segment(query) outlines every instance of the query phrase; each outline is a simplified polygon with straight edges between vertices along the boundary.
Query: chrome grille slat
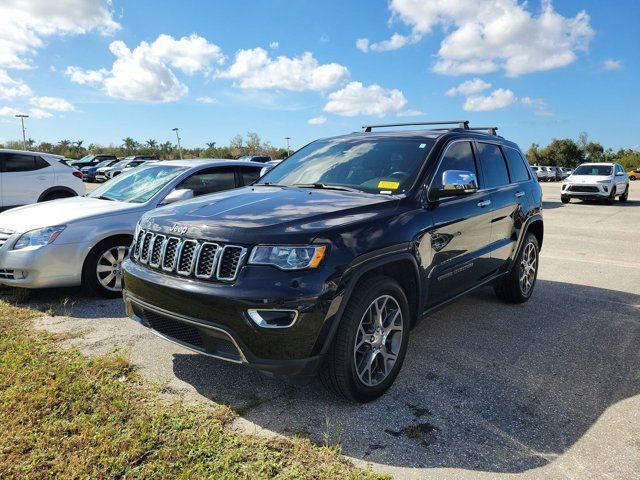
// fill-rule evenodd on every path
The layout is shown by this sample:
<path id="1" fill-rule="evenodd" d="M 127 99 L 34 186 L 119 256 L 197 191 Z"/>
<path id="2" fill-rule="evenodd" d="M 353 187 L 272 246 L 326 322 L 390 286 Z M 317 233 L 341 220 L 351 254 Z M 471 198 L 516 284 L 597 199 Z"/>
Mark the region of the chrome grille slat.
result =
<path id="1" fill-rule="evenodd" d="M 220 245 L 216 243 L 191 239 L 182 239 L 178 237 L 170 237 L 164 234 L 141 230 L 133 245 L 132 254 L 133 259 L 151 268 L 156 269 L 186 277 L 190 277 L 205 280 L 228 282 L 235 281 L 244 262 L 247 252 L 245 247 L 234 245 Z"/>

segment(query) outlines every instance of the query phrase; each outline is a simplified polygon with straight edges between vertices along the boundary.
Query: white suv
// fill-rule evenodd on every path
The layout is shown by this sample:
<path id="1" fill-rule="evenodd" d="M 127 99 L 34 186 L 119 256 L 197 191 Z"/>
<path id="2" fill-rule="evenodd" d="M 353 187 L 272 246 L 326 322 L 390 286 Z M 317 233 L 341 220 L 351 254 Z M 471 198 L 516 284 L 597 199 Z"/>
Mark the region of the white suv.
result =
<path id="1" fill-rule="evenodd" d="M 616 163 L 585 163 L 576 168 L 572 174 L 563 181 L 561 193 L 561 199 L 562 203 L 568 203 L 571 198 L 579 198 L 587 200 L 600 199 L 605 199 L 608 203 L 612 203 L 617 196 L 622 203 L 628 199 L 629 181 L 622 166 Z"/>
<path id="2" fill-rule="evenodd" d="M 50 154 L 16 150 L 0 149 L 0 210 L 4 210 L 14 207 L 39 202 L 85 194 L 85 186 L 81 179 L 82 175 L 80 171 L 61 162 L 65 157 Z"/>

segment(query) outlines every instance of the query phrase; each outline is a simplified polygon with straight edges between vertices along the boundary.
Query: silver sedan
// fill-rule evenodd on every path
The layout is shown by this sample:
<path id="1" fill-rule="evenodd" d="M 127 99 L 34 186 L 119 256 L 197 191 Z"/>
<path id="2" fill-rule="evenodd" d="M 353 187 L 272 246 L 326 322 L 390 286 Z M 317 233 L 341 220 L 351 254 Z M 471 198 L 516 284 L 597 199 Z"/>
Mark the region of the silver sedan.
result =
<path id="1" fill-rule="evenodd" d="M 56 200 L 13 209 L 0 214 L 0 284 L 17 287 L 32 288 L 58 287 L 83 285 L 93 293 L 107 297 L 119 297 L 122 289 L 122 262 L 128 254 L 136 223 L 145 212 L 158 207 L 197 196 L 239 187 L 251 183 L 260 176 L 260 170 L 264 167 L 263 163 L 226 160 L 185 160 L 159 162 L 124 173 L 106 183 L 87 196 Z"/>

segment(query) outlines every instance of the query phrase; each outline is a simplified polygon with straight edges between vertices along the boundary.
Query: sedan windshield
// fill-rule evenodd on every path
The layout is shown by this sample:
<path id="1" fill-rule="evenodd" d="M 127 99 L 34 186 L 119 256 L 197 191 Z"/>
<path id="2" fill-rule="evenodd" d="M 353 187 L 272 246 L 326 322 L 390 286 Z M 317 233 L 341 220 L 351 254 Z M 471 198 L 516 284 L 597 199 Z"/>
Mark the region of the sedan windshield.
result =
<path id="1" fill-rule="evenodd" d="M 294 186 L 305 188 L 321 188 L 341 190 L 356 190 L 370 193 L 393 194 L 405 192 L 413 183 L 420 168 L 433 145 L 433 141 L 426 139 L 381 139 L 353 138 L 355 139 L 323 140 L 312 143 L 298 151 L 267 173 L 258 184 Z"/>
<path id="2" fill-rule="evenodd" d="M 109 200 L 137 203 L 143 203 L 148 201 L 162 189 L 167 184 L 186 170 L 186 167 L 163 166 L 152 166 L 147 168 L 131 170 L 130 172 L 124 173 L 93 191 L 87 197 Z"/>
<path id="3" fill-rule="evenodd" d="M 104 160 L 96 165 L 96 168 L 108 167 L 113 161 L 114 160 Z"/>
<path id="4" fill-rule="evenodd" d="M 575 175 L 580 175 L 603 176 L 608 176 L 612 175 L 612 167 L 605 165 L 581 165 L 572 173 Z"/>

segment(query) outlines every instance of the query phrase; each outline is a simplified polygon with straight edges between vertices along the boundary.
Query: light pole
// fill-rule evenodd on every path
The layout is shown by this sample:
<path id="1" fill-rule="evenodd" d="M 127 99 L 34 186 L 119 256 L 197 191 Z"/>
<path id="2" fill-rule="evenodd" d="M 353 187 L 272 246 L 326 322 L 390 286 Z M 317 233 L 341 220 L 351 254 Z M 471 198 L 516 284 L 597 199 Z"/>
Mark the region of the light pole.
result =
<path id="1" fill-rule="evenodd" d="M 290 143 L 291 137 L 285 137 L 285 139 L 287 143 L 287 156 L 290 156 Z"/>
<path id="2" fill-rule="evenodd" d="M 180 140 L 179 134 L 179 130 L 176 126 L 176 128 L 171 129 L 176 132 L 177 142 L 178 147 L 179 151 L 179 155 L 181 160 L 183 159 L 182 154 Z"/>
<path id="3" fill-rule="evenodd" d="M 14 116 L 21 119 L 22 130 L 23 138 L 23 149 L 26 150 L 26 136 L 24 123 L 24 119 L 29 117 L 28 115 L 22 114 L 18 114 Z"/>

